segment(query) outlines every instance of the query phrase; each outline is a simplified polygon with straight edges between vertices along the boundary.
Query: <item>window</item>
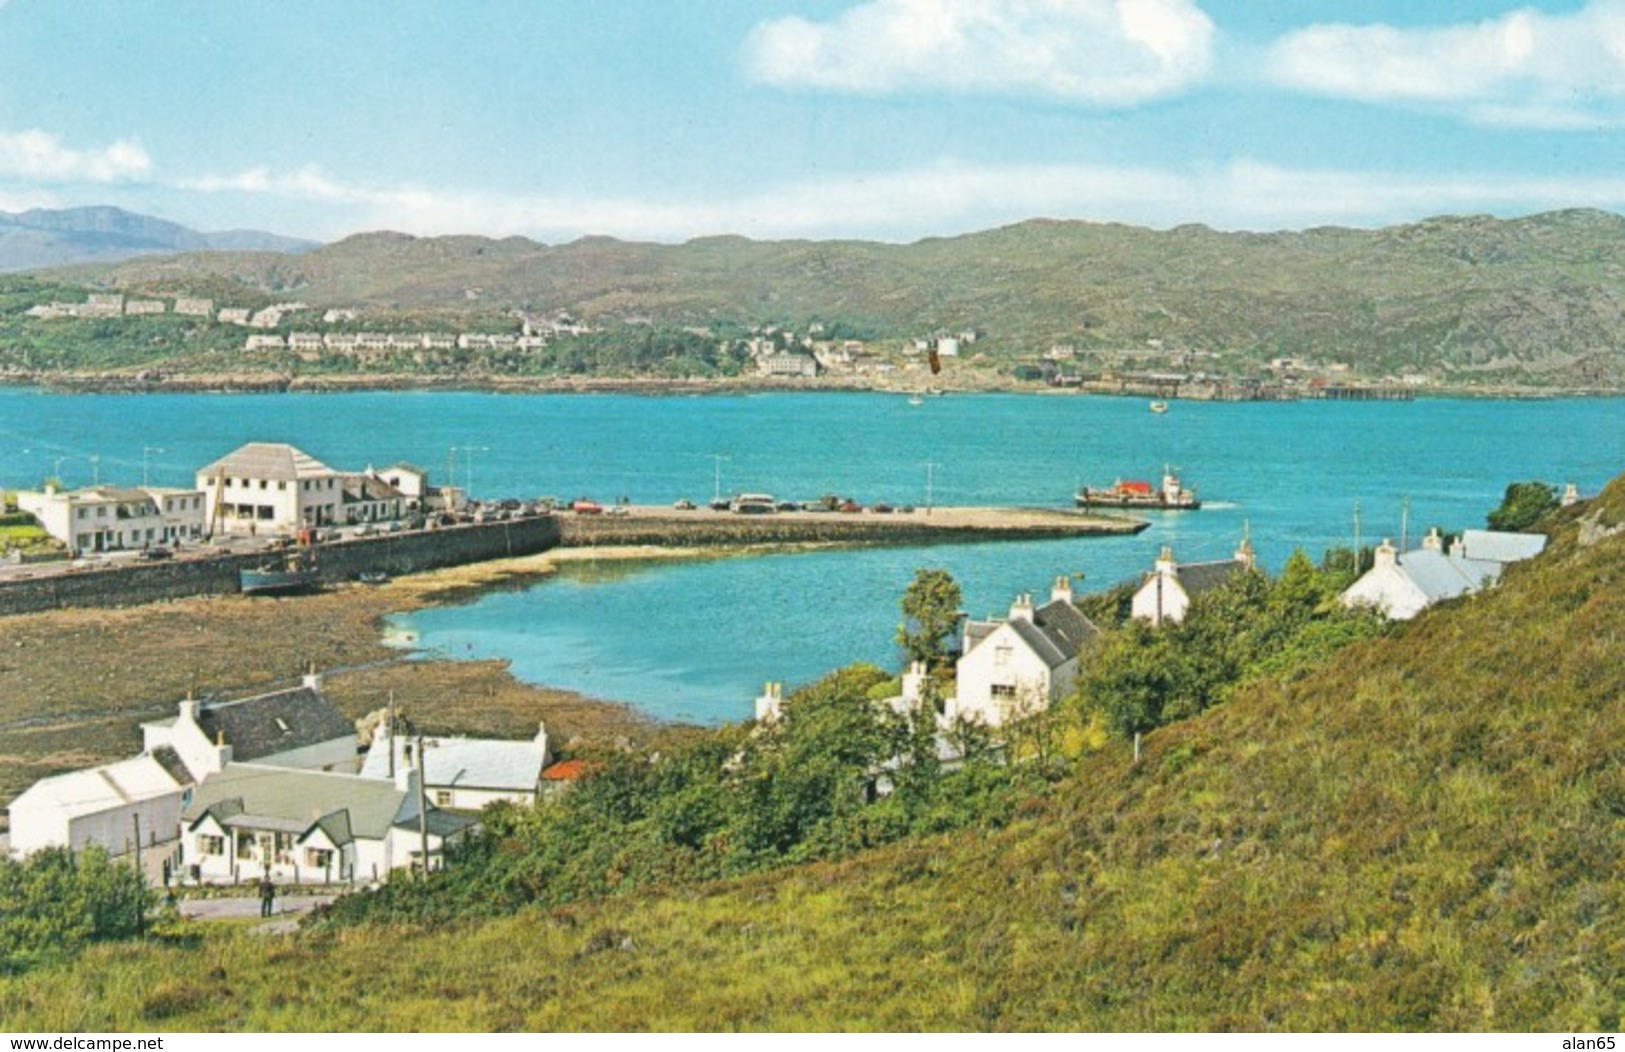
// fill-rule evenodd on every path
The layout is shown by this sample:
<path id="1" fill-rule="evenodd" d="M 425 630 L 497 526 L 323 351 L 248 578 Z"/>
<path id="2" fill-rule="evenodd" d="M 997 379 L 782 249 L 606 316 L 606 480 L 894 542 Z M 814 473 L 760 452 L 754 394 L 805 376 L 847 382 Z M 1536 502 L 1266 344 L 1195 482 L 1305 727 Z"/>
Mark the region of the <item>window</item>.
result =
<path id="1" fill-rule="evenodd" d="M 220 856 L 225 854 L 225 842 L 222 836 L 204 834 L 198 837 L 198 846 L 201 854 L 209 856 Z"/>
<path id="2" fill-rule="evenodd" d="M 448 790 L 436 790 L 435 795 L 435 805 L 438 807 L 451 807 L 453 799 L 453 793 Z"/>
<path id="3" fill-rule="evenodd" d="M 84 519 L 88 517 L 89 509 L 82 507 L 76 508 L 77 514 L 77 518 Z"/>
<path id="4" fill-rule="evenodd" d="M 995 664 L 1001 666 L 1007 665 L 1010 660 L 1012 652 L 1012 646 L 1002 644 L 995 647 Z"/>
<path id="5" fill-rule="evenodd" d="M 252 860 L 255 856 L 255 839 L 250 835 L 243 835 L 238 837 L 236 855 L 239 860 Z"/>
<path id="6" fill-rule="evenodd" d="M 286 491 L 286 482 L 279 480 L 277 486 L 278 491 Z"/>
<path id="7" fill-rule="evenodd" d="M 308 847 L 305 853 L 305 864 L 311 868 L 324 870 L 328 868 L 331 862 L 332 852 L 331 850 Z"/>
<path id="8" fill-rule="evenodd" d="M 278 831 L 275 835 L 274 847 L 275 851 L 275 862 L 279 864 L 291 864 L 295 843 L 295 834 Z"/>
<path id="9" fill-rule="evenodd" d="M 1014 699 L 1017 693 L 1014 685 L 1002 684 L 993 684 L 990 693 L 993 698 Z"/>

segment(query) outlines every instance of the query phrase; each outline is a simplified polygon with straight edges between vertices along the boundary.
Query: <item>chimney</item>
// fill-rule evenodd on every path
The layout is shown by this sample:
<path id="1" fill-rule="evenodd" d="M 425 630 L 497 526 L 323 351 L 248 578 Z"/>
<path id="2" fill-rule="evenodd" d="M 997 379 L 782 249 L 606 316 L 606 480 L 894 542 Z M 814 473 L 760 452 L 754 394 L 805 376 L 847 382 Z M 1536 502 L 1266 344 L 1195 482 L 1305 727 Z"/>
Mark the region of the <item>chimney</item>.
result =
<path id="1" fill-rule="evenodd" d="M 782 713 L 782 684 L 775 682 L 767 682 L 764 686 L 764 693 L 756 699 L 755 708 L 755 717 L 758 722 L 770 722 L 779 718 Z"/>
<path id="2" fill-rule="evenodd" d="M 1576 484 L 1571 482 L 1566 484 L 1560 502 L 1561 506 L 1568 507 L 1573 505 L 1579 502 L 1580 498 Z"/>
<path id="3" fill-rule="evenodd" d="M 1439 532 L 1437 526 L 1430 528 L 1428 533 L 1424 538 L 1422 544 L 1422 548 L 1429 551 L 1442 552 L 1444 547 L 1443 539 Z"/>
<path id="4" fill-rule="evenodd" d="M 1012 604 L 1009 614 L 1009 621 L 1024 621 L 1032 624 L 1034 617 L 1034 612 L 1030 593 L 1021 593 Z"/>
<path id="5" fill-rule="evenodd" d="M 1061 575 L 1056 577 L 1052 586 L 1051 597 L 1051 602 L 1063 601 L 1069 603 L 1073 601 L 1073 595 L 1070 576 Z"/>
<path id="6" fill-rule="evenodd" d="M 1374 551 L 1374 568 L 1391 567 L 1397 566 L 1397 552 L 1389 538 L 1384 538 L 1382 542 Z"/>
<path id="7" fill-rule="evenodd" d="M 538 732 L 534 739 L 537 748 L 542 757 L 542 761 L 544 766 L 551 761 L 551 754 L 548 733 L 544 722 L 538 721 Z"/>
<path id="8" fill-rule="evenodd" d="M 396 789 L 401 792 L 412 793 L 416 791 L 417 784 L 416 780 L 419 776 L 417 761 L 418 757 L 414 742 L 406 741 L 404 748 L 404 762 L 396 764 L 394 782 Z"/>
<path id="9" fill-rule="evenodd" d="M 321 692 L 322 678 L 316 667 L 315 663 L 311 662 L 307 673 L 302 677 L 301 682 L 303 687 L 317 693 Z"/>
<path id="10" fill-rule="evenodd" d="M 1246 569 L 1251 570 L 1256 569 L 1256 554 L 1249 537 L 1245 533 L 1234 555 L 1235 560 L 1243 565 Z"/>
<path id="11" fill-rule="evenodd" d="M 1171 547 L 1165 545 L 1154 565 L 1154 573 L 1163 576 L 1170 576 L 1174 573 L 1175 565 Z"/>
<path id="12" fill-rule="evenodd" d="M 190 692 L 179 704 L 178 710 L 180 721 L 197 724 L 198 703 Z"/>

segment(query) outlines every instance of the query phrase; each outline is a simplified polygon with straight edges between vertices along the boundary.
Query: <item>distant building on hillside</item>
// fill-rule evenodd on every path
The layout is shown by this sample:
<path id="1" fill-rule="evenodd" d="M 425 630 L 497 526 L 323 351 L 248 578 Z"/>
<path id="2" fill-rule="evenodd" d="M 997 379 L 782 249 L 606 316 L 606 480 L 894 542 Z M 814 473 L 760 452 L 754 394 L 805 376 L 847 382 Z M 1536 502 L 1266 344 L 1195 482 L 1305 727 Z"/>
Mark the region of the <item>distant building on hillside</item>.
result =
<path id="1" fill-rule="evenodd" d="M 1254 569 L 1256 564 L 1255 554 L 1248 538 L 1244 537 L 1232 559 L 1198 563 L 1177 563 L 1170 547 L 1164 547 L 1158 559 L 1131 601 L 1131 616 L 1157 626 L 1166 621 L 1182 623 L 1194 598 L 1222 585 L 1236 574 Z"/>
<path id="2" fill-rule="evenodd" d="M 1467 530 L 1447 551 L 1436 528 L 1423 540 L 1421 548 L 1401 554 L 1386 537 L 1375 550 L 1373 566 L 1340 595 L 1340 601 L 1346 606 L 1370 606 L 1392 620 L 1408 620 L 1437 602 L 1475 593 L 1498 583 L 1506 564 L 1532 558 L 1545 548 L 1546 536 L 1481 530 Z"/>

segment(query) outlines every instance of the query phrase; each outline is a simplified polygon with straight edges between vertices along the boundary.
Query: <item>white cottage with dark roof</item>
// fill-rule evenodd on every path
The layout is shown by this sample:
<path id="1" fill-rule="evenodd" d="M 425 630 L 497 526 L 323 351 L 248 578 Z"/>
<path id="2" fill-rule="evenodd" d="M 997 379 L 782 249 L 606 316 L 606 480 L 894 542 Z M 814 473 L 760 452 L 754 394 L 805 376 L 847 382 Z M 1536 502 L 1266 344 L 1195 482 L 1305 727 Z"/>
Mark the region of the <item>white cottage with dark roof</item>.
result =
<path id="1" fill-rule="evenodd" d="M 230 701 L 196 701 L 189 698 L 179 703 L 176 716 L 142 724 L 144 746 L 149 752 L 165 746 L 173 749 L 199 777 L 222 769 L 229 763 L 254 763 L 300 769 L 355 773 L 359 751 L 355 727 L 321 693 L 321 676 L 311 673 L 297 687 Z"/>
<path id="2" fill-rule="evenodd" d="M 1477 592 L 1498 582 L 1506 564 L 1530 558 L 1544 550 L 1546 536 L 1481 530 L 1467 530 L 1447 551 L 1437 530 L 1432 530 L 1417 550 L 1401 553 L 1386 539 L 1375 549 L 1373 566 L 1338 597 L 1344 606 L 1369 606 L 1391 620 L 1409 620 L 1434 603 Z"/>
<path id="3" fill-rule="evenodd" d="M 1041 711 L 1073 689 L 1081 648 L 1098 634 L 1097 628 L 1075 607 L 1069 578 L 1057 577 L 1048 603 L 1035 607 L 1029 594 L 1018 596 L 1004 620 L 966 621 L 963 654 L 956 666 L 956 696 L 947 703 L 946 719 L 965 718 L 994 728 L 1009 720 Z"/>
<path id="4" fill-rule="evenodd" d="M 1180 563 L 1175 560 L 1171 547 L 1165 546 L 1150 572 L 1131 600 L 1131 616 L 1156 626 L 1168 621 L 1175 623 L 1182 622 L 1193 600 L 1198 596 L 1221 586 L 1235 575 L 1255 568 L 1256 558 L 1249 539 L 1244 536 L 1232 559 L 1197 563 Z"/>
<path id="5" fill-rule="evenodd" d="M 420 864 L 425 839 L 431 868 L 436 867 L 446 845 L 460 840 L 478 825 L 474 819 L 442 812 L 430 805 L 420 811 L 416 768 L 401 767 L 394 780 L 375 780 L 347 774 L 296 770 L 253 764 L 235 764 L 204 779 L 182 814 L 181 871 L 184 880 L 208 883 L 236 883 L 268 877 L 279 883 L 318 884 L 369 882 L 386 878 L 392 870 Z"/>
<path id="6" fill-rule="evenodd" d="M 460 810 L 478 810 L 498 800 L 528 805 L 535 803 L 542 771 L 552 760 L 545 724 L 531 740 L 507 740 L 438 736 L 426 736 L 421 739 L 421 759 L 428 797 L 436 807 Z M 401 770 L 418 762 L 419 739 L 395 733 L 387 717 L 377 728 L 360 772 L 364 778 L 391 780 Z"/>

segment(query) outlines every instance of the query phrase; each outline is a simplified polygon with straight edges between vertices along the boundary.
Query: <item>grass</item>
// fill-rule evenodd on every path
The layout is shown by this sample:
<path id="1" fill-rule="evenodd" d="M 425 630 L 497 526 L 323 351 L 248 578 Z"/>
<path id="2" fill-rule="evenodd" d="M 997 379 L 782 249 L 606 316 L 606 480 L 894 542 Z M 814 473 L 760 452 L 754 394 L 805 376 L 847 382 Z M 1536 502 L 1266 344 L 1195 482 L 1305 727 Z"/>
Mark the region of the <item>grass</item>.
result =
<path id="1" fill-rule="evenodd" d="M 1224 706 L 1150 734 L 1137 767 L 1123 744 L 1105 746 L 1069 781 L 1022 804 L 1005 829 L 919 839 L 846 860 L 435 929 L 368 927 L 266 939 L 210 930 L 97 948 L 75 962 L 0 981 L 0 1025 L 38 1030 L 406 1030 L 826 1030 L 1618 1030 L 1625 995 L 1625 661 L 1625 535 L 1579 545 L 1573 520 L 1589 513 L 1605 526 L 1625 523 L 1625 482 L 1616 482 L 1592 508 L 1573 512 L 1548 553 L 1483 596 L 1429 611 L 1388 637 L 1356 645 L 1304 680 L 1256 683 Z"/>

